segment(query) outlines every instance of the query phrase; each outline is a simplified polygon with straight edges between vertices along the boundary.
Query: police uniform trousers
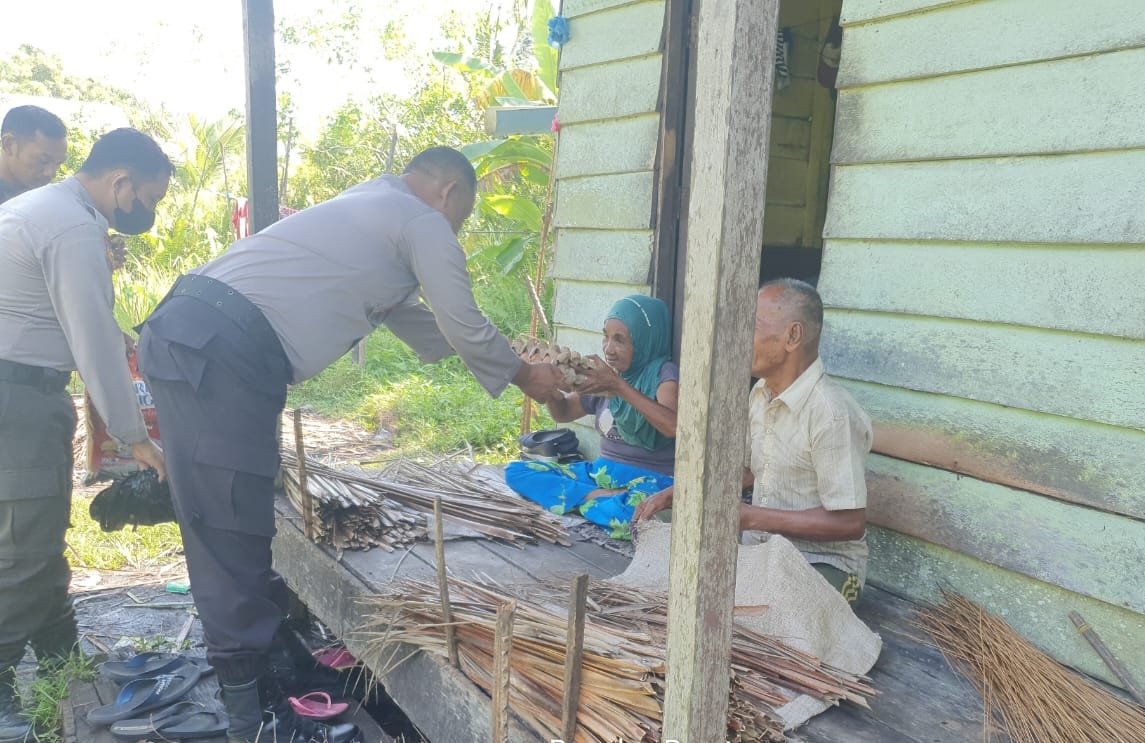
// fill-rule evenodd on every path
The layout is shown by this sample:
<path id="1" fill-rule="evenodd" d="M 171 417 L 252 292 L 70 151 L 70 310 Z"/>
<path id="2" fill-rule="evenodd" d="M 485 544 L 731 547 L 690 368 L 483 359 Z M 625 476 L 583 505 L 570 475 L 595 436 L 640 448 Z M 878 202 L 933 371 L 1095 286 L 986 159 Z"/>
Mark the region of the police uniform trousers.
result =
<path id="1" fill-rule="evenodd" d="M 224 313 L 213 303 L 179 295 L 167 297 L 141 328 L 138 363 L 154 397 L 172 497 L 182 538 L 193 597 L 204 629 L 209 659 L 225 684 L 241 683 L 266 673 L 268 651 L 288 607 L 285 583 L 272 568 L 271 540 L 275 530 L 273 484 L 280 464 L 277 427 L 284 403 L 291 369 L 279 342 L 260 312 L 252 316 L 248 302 L 244 314 Z M 227 301 L 244 303 L 242 296 L 231 292 Z"/>
<path id="2" fill-rule="evenodd" d="M 69 375 L 3 361 L 0 365 L 0 671 L 18 664 L 30 642 L 41 662 L 66 657 L 77 641 L 74 610 L 68 592 L 70 569 L 65 557 L 65 533 L 69 526 L 72 489 L 73 441 L 77 419 L 73 401 L 64 389 Z M 38 382 L 32 377 L 41 371 L 52 376 Z M 12 381 L 17 372 L 27 372 L 20 381 Z"/>

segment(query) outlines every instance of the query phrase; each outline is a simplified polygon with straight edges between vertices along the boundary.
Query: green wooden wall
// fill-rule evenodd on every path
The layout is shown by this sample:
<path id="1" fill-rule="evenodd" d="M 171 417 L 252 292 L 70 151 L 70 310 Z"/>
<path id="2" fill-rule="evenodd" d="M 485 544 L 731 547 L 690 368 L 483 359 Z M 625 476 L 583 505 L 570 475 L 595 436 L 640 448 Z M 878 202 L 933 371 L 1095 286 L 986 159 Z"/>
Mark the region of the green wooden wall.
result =
<path id="1" fill-rule="evenodd" d="M 558 112 L 560 128 L 555 171 L 555 255 L 550 272 L 555 284 L 554 321 L 558 342 L 585 353 L 599 353 L 603 318 L 615 300 L 633 293 L 649 294 L 654 240 L 654 189 L 661 108 L 660 98 L 665 0 L 566 0 L 562 9 L 570 24 L 570 40 L 560 52 L 561 96 Z M 597 437 L 588 426 L 577 426 L 581 440 L 590 454 L 598 447 Z"/>
<path id="2" fill-rule="evenodd" d="M 1073 628 L 1066 614 L 1079 609 L 1127 666 L 1145 673 L 1145 583 L 1138 574 L 1145 559 L 1145 155 L 1145 85 L 1145 14 L 1136 0 L 962 0 L 843 0 L 844 39 L 820 290 L 828 307 L 824 355 L 829 371 L 844 381 L 877 423 L 874 450 L 869 462 L 872 581 L 919 599 L 934 598 L 938 586 L 950 586 L 981 602 L 1064 662 L 1112 681 L 1109 672 Z"/>

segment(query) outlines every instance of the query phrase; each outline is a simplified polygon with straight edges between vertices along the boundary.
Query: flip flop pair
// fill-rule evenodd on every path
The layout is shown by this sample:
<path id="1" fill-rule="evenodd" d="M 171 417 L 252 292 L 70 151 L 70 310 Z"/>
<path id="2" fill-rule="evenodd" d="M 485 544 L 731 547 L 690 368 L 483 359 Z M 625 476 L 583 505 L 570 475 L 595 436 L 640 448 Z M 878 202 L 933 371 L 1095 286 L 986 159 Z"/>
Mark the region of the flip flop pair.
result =
<path id="1" fill-rule="evenodd" d="M 198 666 L 184 658 L 184 662 L 168 670 L 168 672 L 151 678 L 138 678 L 125 683 L 114 703 L 89 710 L 87 714 L 87 721 L 94 725 L 104 725 L 138 716 L 143 713 L 169 706 L 183 697 L 195 686 L 202 674 Z"/>
<path id="2" fill-rule="evenodd" d="M 342 702 L 332 702 L 331 696 L 324 692 L 312 692 L 299 697 L 289 697 L 288 700 L 291 706 L 298 715 L 314 719 L 329 719 L 345 712 L 349 707 L 348 703 Z"/>
<path id="3" fill-rule="evenodd" d="M 180 654 L 165 652 L 143 652 L 125 660 L 107 661 L 99 665 L 99 670 L 102 676 L 118 683 L 124 683 L 139 679 L 151 678 L 167 673 L 187 663 L 195 664 L 203 675 L 207 675 L 214 670 L 203 658 L 190 658 Z"/>
<path id="4" fill-rule="evenodd" d="M 207 708 L 200 703 L 184 701 L 158 711 L 144 718 L 120 720 L 112 724 L 109 729 L 113 735 L 126 740 L 178 740 L 219 736 L 227 733 L 228 721 L 225 715 Z"/>

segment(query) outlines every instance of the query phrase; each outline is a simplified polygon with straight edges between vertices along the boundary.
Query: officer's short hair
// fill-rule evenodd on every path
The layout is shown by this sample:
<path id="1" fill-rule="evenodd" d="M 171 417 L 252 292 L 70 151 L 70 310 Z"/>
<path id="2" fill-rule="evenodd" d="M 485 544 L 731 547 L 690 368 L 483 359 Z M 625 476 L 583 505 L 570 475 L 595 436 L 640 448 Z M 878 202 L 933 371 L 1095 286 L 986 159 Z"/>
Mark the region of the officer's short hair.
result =
<path id="1" fill-rule="evenodd" d="M 472 191 L 476 191 L 476 177 L 474 169 L 467 157 L 457 150 L 444 146 L 435 146 L 422 151 L 413 158 L 403 171 L 407 173 L 414 171 L 421 172 L 432 177 L 442 179 L 455 179 L 467 185 Z"/>
<path id="2" fill-rule="evenodd" d="M 67 131 L 66 127 L 61 119 L 53 113 L 43 108 L 33 105 L 21 105 L 13 108 L 8 111 L 0 124 L 0 136 L 10 134 L 25 139 L 33 139 L 38 132 L 50 139 L 65 139 Z"/>
<path id="3" fill-rule="evenodd" d="M 157 180 L 172 176 L 173 166 L 169 158 L 151 137 L 133 128 L 126 127 L 113 130 L 100 137 L 94 144 L 89 155 L 78 171 L 97 177 L 113 169 L 126 168 L 134 175 L 146 180 Z"/>

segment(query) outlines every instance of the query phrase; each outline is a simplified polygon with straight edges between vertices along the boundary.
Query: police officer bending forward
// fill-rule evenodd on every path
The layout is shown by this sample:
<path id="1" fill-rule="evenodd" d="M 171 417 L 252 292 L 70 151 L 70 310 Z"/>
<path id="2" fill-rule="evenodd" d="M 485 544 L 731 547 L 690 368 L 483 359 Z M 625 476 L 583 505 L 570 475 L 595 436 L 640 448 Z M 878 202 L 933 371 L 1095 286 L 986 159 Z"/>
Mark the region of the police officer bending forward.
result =
<path id="1" fill-rule="evenodd" d="M 438 146 L 416 156 L 401 176 L 386 176 L 358 185 L 330 200 L 297 213 L 237 243 L 217 259 L 182 277 L 142 328 L 138 359 L 154 396 L 189 573 L 212 665 L 217 669 L 230 722 L 229 741 L 316 739 L 344 743 L 357 736 L 354 727 L 325 725 L 297 716 L 286 701 L 268 658 L 284 614 L 285 586 L 271 566 L 271 538 L 274 533 L 273 483 L 279 464 L 276 424 L 285 402 L 287 386 L 316 375 L 383 323 L 429 363 L 457 352 L 487 392 L 496 397 L 511 383 L 542 403 L 556 394 L 560 376 L 554 365 L 522 364 L 505 339 L 475 305 L 457 232 L 473 210 L 476 191 L 475 171 L 461 152 Z"/>

